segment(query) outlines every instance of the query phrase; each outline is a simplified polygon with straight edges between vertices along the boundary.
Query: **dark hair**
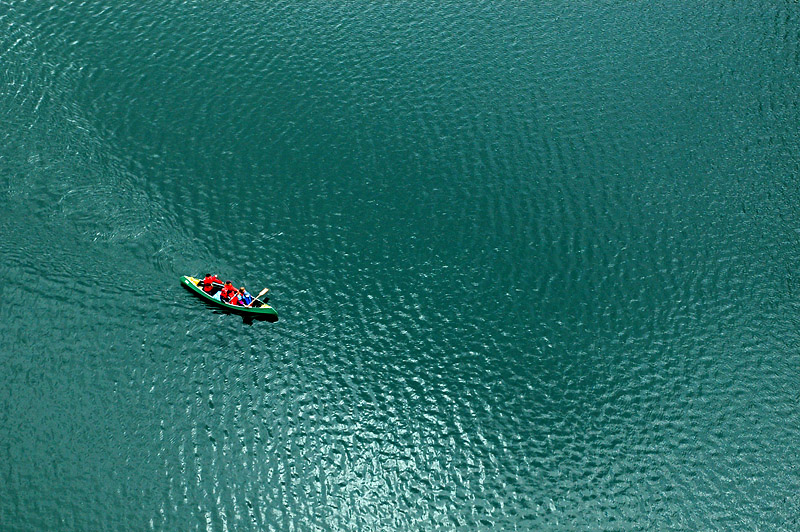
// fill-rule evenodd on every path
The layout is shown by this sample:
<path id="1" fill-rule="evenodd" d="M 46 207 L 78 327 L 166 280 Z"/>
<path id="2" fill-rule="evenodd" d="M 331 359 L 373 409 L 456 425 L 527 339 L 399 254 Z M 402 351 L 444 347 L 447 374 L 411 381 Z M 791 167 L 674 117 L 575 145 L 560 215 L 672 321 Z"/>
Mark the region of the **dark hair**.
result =
<path id="1" fill-rule="evenodd" d="M 232 284 L 231 281 L 227 280 L 226 280 L 224 284 Z"/>
<path id="2" fill-rule="evenodd" d="M 211 275 L 210 273 L 206 273 L 205 276 L 206 277 L 212 276 Z"/>

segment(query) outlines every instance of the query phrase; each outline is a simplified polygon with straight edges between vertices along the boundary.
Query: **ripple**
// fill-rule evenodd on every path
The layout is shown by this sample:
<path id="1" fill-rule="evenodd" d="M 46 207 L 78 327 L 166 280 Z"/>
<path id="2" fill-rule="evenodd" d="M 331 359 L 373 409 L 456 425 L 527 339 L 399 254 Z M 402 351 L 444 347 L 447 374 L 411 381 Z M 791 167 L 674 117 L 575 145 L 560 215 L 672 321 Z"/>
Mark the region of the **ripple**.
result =
<path id="1" fill-rule="evenodd" d="M 791 449 L 797 435 L 794 278 L 798 160 L 797 115 L 797 15 L 756 0 L 739 6 L 523 6 L 446 2 L 431 6 L 273 3 L 212 6 L 166 0 L 148 5 L 65 2 L 53 7 L 7 2 L 0 23 L 0 114 L 6 127 L 0 134 L 0 254 L 6 275 L 0 372 L 1 480 L 9 493 L 0 503 L 0 520 L 18 529 L 476 529 L 791 528 L 798 484 Z M 177 276 L 209 270 L 254 287 L 268 286 L 281 321 L 247 326 L 234 316 L 209 313 L 177 286 Z"/>

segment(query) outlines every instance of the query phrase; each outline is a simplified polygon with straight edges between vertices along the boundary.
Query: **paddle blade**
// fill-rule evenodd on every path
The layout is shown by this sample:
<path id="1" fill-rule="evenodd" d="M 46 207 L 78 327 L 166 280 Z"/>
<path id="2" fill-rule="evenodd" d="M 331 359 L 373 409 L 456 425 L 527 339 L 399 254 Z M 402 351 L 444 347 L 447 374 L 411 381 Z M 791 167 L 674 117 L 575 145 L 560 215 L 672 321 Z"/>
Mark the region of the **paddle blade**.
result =
<path id="1" fill-rule="evenodd" d="M 256 296 L 256 300 L 265 294 L 269 291 L 269 288 L 265 288 Z"/>

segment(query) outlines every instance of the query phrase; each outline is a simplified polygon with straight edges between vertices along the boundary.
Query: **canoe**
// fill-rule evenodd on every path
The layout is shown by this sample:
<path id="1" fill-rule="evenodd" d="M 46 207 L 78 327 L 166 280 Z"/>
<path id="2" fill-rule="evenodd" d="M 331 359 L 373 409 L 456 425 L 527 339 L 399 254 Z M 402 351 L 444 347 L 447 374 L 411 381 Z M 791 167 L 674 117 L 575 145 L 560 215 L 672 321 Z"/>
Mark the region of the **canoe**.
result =
<path id="1" fill-rule="evenodd" d="M 182 286 L 208 303 L 213 306 L 235 314 L 250 318 L 274 322 L 278 320 L 278 314 L 272 307 L 265 303 L 263 303 L 259 306 L 260 301 L 256 301 L 255 305 L 249 308 L 240 306 L 231 305 L 214 298 L 202 290 L 201 286 L 198 286 L 203 280 L 188 276 L 182 276 L 180 281 Z"/>

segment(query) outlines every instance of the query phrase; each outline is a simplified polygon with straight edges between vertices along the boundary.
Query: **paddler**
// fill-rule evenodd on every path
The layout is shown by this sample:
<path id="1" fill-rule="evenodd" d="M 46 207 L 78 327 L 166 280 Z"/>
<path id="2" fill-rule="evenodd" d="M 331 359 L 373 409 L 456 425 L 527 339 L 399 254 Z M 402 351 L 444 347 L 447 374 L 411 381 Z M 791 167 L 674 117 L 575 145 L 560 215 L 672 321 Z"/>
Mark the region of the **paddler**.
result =
<path id="1" fill-rule="evenodd" d="M 239 291 L 236 298 L 236 304 L 243 306 L 248 307 L 252 304 L 253 300 L 252 295 L 247 292 L 244 287 L 240 287 Z"/>
<path id="2" fill-rule="evenodd" d="M 230 303 L 230 301 L 234 296 L 237 292 L 230 281 L 225 281 L 224 285 L 220 293 L 221 302 L 222 301 L 226 303 Z"/>
<path id="3" fill-rule="evenodd" d="M 215 275 L 212 276 L 211 274 L 207 273 L 202 281 L 202 287 L 204 292 L 211 294 L 216 290 L 214 284 L 221 285 L 222 281 Z"/>

